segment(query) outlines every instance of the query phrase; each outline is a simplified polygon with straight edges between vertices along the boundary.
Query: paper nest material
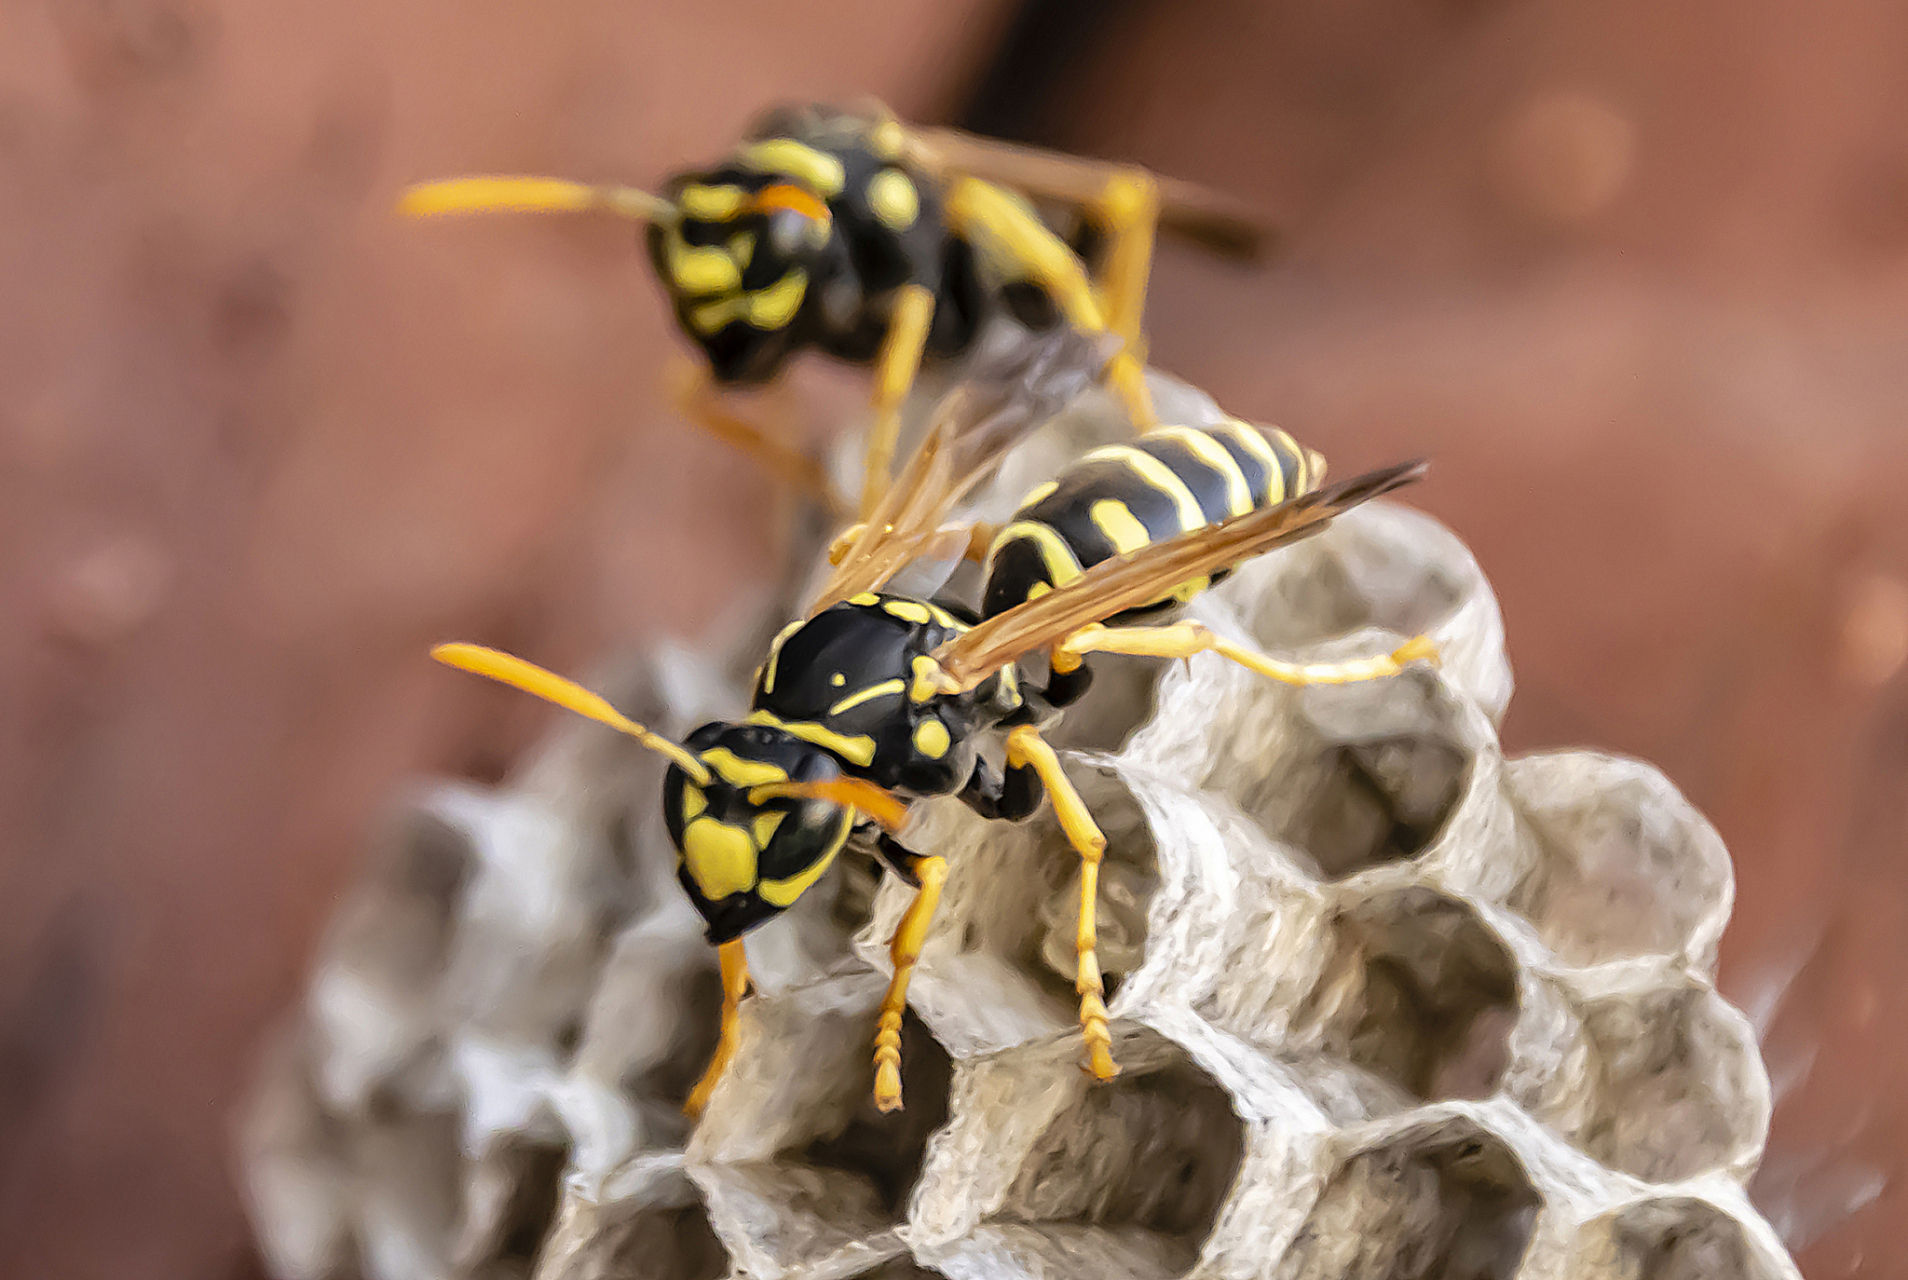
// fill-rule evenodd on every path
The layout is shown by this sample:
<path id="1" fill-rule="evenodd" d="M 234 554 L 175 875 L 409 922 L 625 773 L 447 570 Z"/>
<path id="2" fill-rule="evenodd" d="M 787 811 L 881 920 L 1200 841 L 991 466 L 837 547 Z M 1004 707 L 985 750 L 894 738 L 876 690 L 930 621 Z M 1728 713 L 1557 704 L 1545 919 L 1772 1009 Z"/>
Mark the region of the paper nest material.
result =
<path id="1" fill-rule="evenodd" d="M 951 799 L 925 803 L 909 842 L 948 858 L 952 874 L 913 983 L 903 1046 L 906 1110 L 882 1117 L 871 1106 L 871 1031 L 906 890 L 848 855 L 792 912 L 749 937 L 754 977 L 736 1064 L 693 1129 L 678 1109 L 713 1045 L 719 984 L 659 818 L 660 761 L 605 729 L 568 724 L 504 786 L 426 785 L 401 810 L 316 963 L 307 997 L 266 1061 L 243 1131 L 243 1163 L 257 1237 L 280 1280 L 883 1278 L 1414 1280 L 1776 1279 L 1799 1274 L 1742 1189 L 1766 1140 L 1772 1097 L 1750 1025 L 1711 985 L 1734 886 L 1728 856 L 1712 826 L 1650 765 L 1579 750 L 1504 759 L 1495 733 L 1512 691 L 1499 608 L 1469 552 L 1435 521 L 1397 505 L 1373 503 L 1311 540 L 1253 561 L 1193 605 L 1193 617 L 1282 657 L 1315 660 L 1385 651 L 1423 631 L 1441 646 L 1443 667 L 1367 684 L 1291 690 L 1209 655 L 1184 663 L 1100 657 L 1095 688 L 1053 735 L 1108 839 L 1099 926 L 1121 1077 L 1098 1085 L 1081 1071 L 1072 977 L 1078 863 L 1046 808 L 1023 825 L 983 821 Z M 737 621 L 748 642 L 713 660 L 670 649 L 643 655 L 600 685 L 629 714 L 675 733 L 741 708 L 750 670 L 793 595 Z M 978 507 L 997 519 L 1028 486 L 1117 429 L 1102 397 L 1089 396 L 1008 458 Z M 1162 416 L 1195 423 L 1218 416 L 1208 399 L 1160 380 Z"/>

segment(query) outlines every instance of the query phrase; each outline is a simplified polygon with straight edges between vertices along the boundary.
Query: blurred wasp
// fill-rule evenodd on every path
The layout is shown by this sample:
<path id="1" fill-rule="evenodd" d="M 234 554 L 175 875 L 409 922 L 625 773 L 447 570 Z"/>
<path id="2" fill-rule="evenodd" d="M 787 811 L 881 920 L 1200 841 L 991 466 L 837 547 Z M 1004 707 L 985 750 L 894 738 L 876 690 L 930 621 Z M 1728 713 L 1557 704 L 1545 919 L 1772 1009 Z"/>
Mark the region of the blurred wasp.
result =
<path id="1" fill-rule="evenodd" d="M 1003 419 L 967 384 L 944 401 L 928 434 L 866 521 L 837 542 L 835 566 L 807 614 L 778 635 L 756 677 L 749 716 L 739 723 L 708 723 L 677 744 L 625 719 L 598 696 L 512 656 L 462 643 L 433 650 L 438 660 L 520 688 L 633 735 L 671 760 L 663 795 L 665 824 L 680 854 L 679 877 L 719 949 L 724 999 L 719 1047 L 685 1109 L 699 1113 L 734 1053 L 738 1006 L 749 984 L 743 934 L 791 906 L 828 868 L 859 824 L 875 825 L 877 856 L 917 892 L 889 944 L 894 974 L 879 1011 L 874 1053 L 876 1106 L 885 1111 L 901 1106 L 900 1033 L 908 986 L 948 869 L 942 858 L 911 851 L 903 842 L 911 800 L 953 794 L 984 818 L 1019 821 L 1033 814 L 1044 791 L 1083 865 L 1076 978 L 1088 1071 L 1103 1081 L 1116 1075 L 1096 946 L 1097 871 L 1106 842 L 1040 728 L 1087 689 L 1093 651 L 1183 657 L 1208 650 L 1292 685 L 1385 678 L 1436 652 L 1422 636 L 1387 655 L 1337 664 L 1280 663 L 1193 624 L 1137 625 L 1133 620 L 1173 607 L 1243 560 L 1319 531 L 1335 514 L 1421 477 L 1418 462 L 1376 471 L 1328 489 L 1316 489 L 1316 460 L 1285 436 L 1231 421 L 1202 428 L 1168 427 L 1087 455 L 1032 492 L 989 542 L 982 618 L 956 605 L 883 592 L 892 574 L 948 532 L 939 522 L 1003 445 Z M 982 737 L 1005 733 L 1005 769 L 995 769 L 978 751 Z"/>
<path id="2" fill-rule="evenodd" d="M 604 211 L 646 224 L 648 251 L 684 332 L 702 348 L 715 382 L 732 386 L 766 383 L 798 350 L 811 347 L 849 362 L 874 365 L 874 424 L 866 449 L 860 512 L 865 519 L 887 485 L 902 404 L 924 360 L 950 359 L 969 351 L 988 317 L 1001 310 L 1034 329 L 1062 320 L 1083 332 L 1116 334 L 1125 344 L 1108 376 L 1137 425 L 1153 425 L 1153 410 L 1142 372 L 1141 322 L 1156 226 L 1242 258 L 1256 253 L 1262 228 L 1228 201 L 1191 184 L 1156 178 L 1142 169 L 1096 163 L 947 130 L 909 127 L 878 106 L 857 114 L 815 106 L 771 112 L 715 168 L 671 177 L 658 193 L 545 178 L 471 177 L 414 185 L 399 206 L 412 215 L 497 211 Z M 826 488 L 812 460 L 709 404 L 700 380 L 684 404 L 703 425 L 762 456 L 774 470 L 810 487 Z M 1029 199 L 1073 205 L 1084 218 L 1080 240 L 1069 245 L 1040 219 Z"/>

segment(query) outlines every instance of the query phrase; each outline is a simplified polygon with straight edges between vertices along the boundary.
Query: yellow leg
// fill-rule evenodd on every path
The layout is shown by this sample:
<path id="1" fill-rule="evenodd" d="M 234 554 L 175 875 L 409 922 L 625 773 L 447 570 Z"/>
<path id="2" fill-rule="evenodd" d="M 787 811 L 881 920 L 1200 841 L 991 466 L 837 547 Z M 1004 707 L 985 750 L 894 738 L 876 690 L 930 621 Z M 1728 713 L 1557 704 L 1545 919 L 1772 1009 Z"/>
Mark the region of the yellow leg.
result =
<path id="1" fill-rule="evenodd" d="M 1201 624 L 1185 622 L 1162 626 L 1107 627 L 1096 624 L 1082 629 L 1055 647 L 1055 670 L 1071 671 L 1084 653 L 1101 652 L 1183 659 L 1201 651 L 1211 651 L 1269 678 L 1297 686 L 1347 683 L 1397 676 L 1409 662 L 1422 660 L 1436 664 L 1439 655 L 1433 642 L 1425 635 L 1414 638 L 1387 655 L 1334 663 L 1296 664 L 1278 661 L 1223 639 Z"/>
<path id="2" fill-rule="evenodd" d="M 874 418 L 864 456 L 864 478 L 859 510 L 865 520 L 888 489 L 892 461 L 899 433 L 901 406 L 918 373 L 934 313 L 934 295 L 926 287 L 910 284 L 898 289 L 890 315 L 888 330 L 877 360 L 873 402 Z"/>
<path id="3" fill-rule="evenodd" d="M 1034 726 L 1020 726 L 1008 732 L 1007 761 L 1010 767 L 1032 767 L 1046 789 L 1064 833 L 1082 859 L 1082 883 L 1076 935 L 1077 966 L 1076 989 L 1080 997 L 1079 1016 L 1087 1054 L 1087 1070 L 1100 1081 L 1110 1080 L 1120 1073 L 1110 1054 L 1111 1041 L 1103 982 L 1097 956 L 1097 880 L 1106 842 L 1083 801 L 1061 767 L 1056 754 Z"/>
<path id="4" fill-rule="evenodd" d="M 900 1057 L 901 1026 L 907 1002 L 907 990 L 948 872 L 945 859 L 931 856 L 920 858 L 913 869 L 921 886 L 892 937 L 890 947 L 893 970 L 891 982 L 881 1004 L 874 1050 L 874 1101 L 878 1111 L 889 1112 L 902 1108 Z"/>
<path id="5" fill-rule="evenodd" d="M 706 371 L 684 359 L 675 362 L 670 374 L 672 396 L 678 411 L 695 426 L 752 456 L 773 477 L 835 509 L 837 505 L 825 468 L 815 459 L 795 449 L 716 403 L 715 392 Z"/>
<path id="6" fill-rule="evenodd" d="M 977 562 L 984 560 L 997 531 L 997 526 L 987 522 L 974 522 L 970 524 L 952 524 L 942 526 L 921 553 L 924 557 L 932 555 L 934 548 L 947 538 L 960 538 L 963 544 L 962 559 Z M 828 563 L 838 566 L 854 543 L 862 534 L 866 527 L 864 523 L 858 522 L 851 525 L 834 539 L 828 550 Z"/>
<path id="7" fill-rule="evenodd" d="M 683 1107 L 684 1113 L 693 1118 L 699 1116 L 734 1056 L 738 1031 L 739 1005 L 749 986 L 746 954 L 743 941 L 739 938 L 719 945 L 719 961 L 723 991 L 723 1001 L 718 1044 L 708 1065 Z"/>
<path id="8" fill-rule="evenodd" d="M 973 178 L 961 178 L 949 186 L 944 207 L 951 227 L 962 234 L 1004 275 L 1037 284 L 1052 299 L 1066 322 L 1085 333 L 1111 332 L 1098 296 L 1079 258 L 1025 206 L 1000 188 Z M 1143 374 L 1142 355 L 1129 347 L 1116 354 L 1108 364 L 1108 381 L 1129 411 L 1136 428 L 1143 429 L 1156 425 L 1156 417 Z"/>
<path id="9" fill-rule="evenodd" d="M 1137 364 L 1144 365 L 1143 315 L 1160 207 L 1158 182 L 1143 170 L 1124 170 L 1109 177 L 1101 195 L 1089 208 L 1100 221 L 1110 241 L 1097 285 L 1109 330 L 1122 338 Z"/>

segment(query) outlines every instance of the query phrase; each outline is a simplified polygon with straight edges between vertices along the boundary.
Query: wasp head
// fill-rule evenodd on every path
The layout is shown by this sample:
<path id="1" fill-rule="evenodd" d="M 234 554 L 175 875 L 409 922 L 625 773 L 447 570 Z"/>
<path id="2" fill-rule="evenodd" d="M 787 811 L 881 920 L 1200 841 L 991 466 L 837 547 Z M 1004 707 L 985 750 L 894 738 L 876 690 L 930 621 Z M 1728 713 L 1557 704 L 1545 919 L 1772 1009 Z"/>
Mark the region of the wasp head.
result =
<path id="1" fill-rule="evenodd" d="M 843 778 L 839 761 L 828 752 L 773 726 L 714 723 L 698 728 L 683 744 L 705 768 L 707 781 L 694 780 L 679 764 L 668 769 L 664 787 L 664 821 L 680 856 L 679 879 L 707 923 L 711 943 L 727 942 L 788 907 L 821 877 L 845 843 L 858 817 L 855 808 L 832 799 L 774 793 L 778 787 L 835 783 Z"/>

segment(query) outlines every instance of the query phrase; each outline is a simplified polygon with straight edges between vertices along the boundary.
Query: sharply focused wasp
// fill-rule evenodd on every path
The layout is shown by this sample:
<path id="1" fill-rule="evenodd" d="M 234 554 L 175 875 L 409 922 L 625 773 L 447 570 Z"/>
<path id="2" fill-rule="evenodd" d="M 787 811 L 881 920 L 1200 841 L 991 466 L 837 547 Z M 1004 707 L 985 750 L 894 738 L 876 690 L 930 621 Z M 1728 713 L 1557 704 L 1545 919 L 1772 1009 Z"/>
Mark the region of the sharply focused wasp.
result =
<path id="1" fill-rule="evenodd" d="M 1040 727 L 1085 691 L 1093 651 L 1180 657 L 1211 650 L 1275 679 L 1299 685 L 1382 678 L 1436 652 L 1422 636 L 1387 655 L 1335 664 L 1288 665 L 1226 640 L 1197 624 L 1135 625 L 1133 620 L 1179 603 L 1242 560 L 1320 530 L 1337 513 L 1420 477 L 1423 464 L 1400 465 L 1316 490 L 1318 461 L 1284 435 L 1230 422 L 1199 428 L 1168 427 L 1087 455 L 1035 490 L 990 540 L 981 618 L 950 604 L 882 592 L 888 578 L 942 533 L 941 518 L 974 481 L 978 455 L 1002 444 L 966 387 L 945 401 L 928 434 L 866 522 L 837 542 L 837 564 L 807 614 L 778 635 L 756 676 L 750 714 L 742 722 L 703 724 L 679 745 L 625 719 L 598 696 L 517 658 L 471 645 L 440 646 L 439 660 L 513 685 L 630 733 L 674 762 L 664 783 L 664 822 L 680 854 L 679 877 L 719 948 L 725 1002 L 717 1051 L 687 1107 L 699 1112 L 734 1052 L 737 1009 L 748 983 L 743 934 L 788 907 L 823 875 L 859 824 L 875 824 L 878 856 L 917 891 L 891 942 L 893 977 L 880 1009 L 875 1044 L 875 1104 L 884 1111 L 900 1106 L 899 1044 L 907 987 L 948 869 L 941 858 L 905 847 L 909 801 L 954 794 L 983 817 L 1014 821 L 1030 817 L 1044 792 L 1083 863 L 1076 982 L 1088 1069 L 1101 1080 L 1116 1075 L 1096 946 L 1097 871 L 1106 843 Z M 996 769 L 977 752 L 981 737 L 1005 732 L 1005 769 Z"/>
<path id="2" fill-rule="evenodd" d="M 1138 425 L 1152 426 L 1153 411 L 1142 371 L 1141 321 L 1156 225 L 1242 257 L 1255 251 L 1261 230 L 1227 201 L 1190 184 L 946 130 L 908 127 L 879 107 L 859 114 L 814 107 L 771 112 L 727 158 L 709 170 L 676 175 L 656 194 L 618 186 L 594 187 L 555 179 L 480 177 L 422 184 L 407 192 L 400 207 L 413 214 L 489 211 L 601 210 L 644 223 L 651 258 L 683 330 L 702 348 L 716 382 L 740 386 L 768 381 L 794 352 L 809 346 L 846 361 L 875 364 L 875 423 L 866 448 L 862 517 L 886 488 L 904 399 L 923 360 L 955 357 L 969 349 L 988 317 L 1002 311 L 1035 328 L 1060 320 L 1086 332 L 1111 332 L 1126 342 L 1108 376 Z M 703 421 L 811 485 L 818 483 L 807 459 L 693 396 L 689 407 Z M 1028 198 L 1068 203 L 1084 216 L 1083 236 L 1100 244 L 1092 265 L 1041 220 Z"/>

